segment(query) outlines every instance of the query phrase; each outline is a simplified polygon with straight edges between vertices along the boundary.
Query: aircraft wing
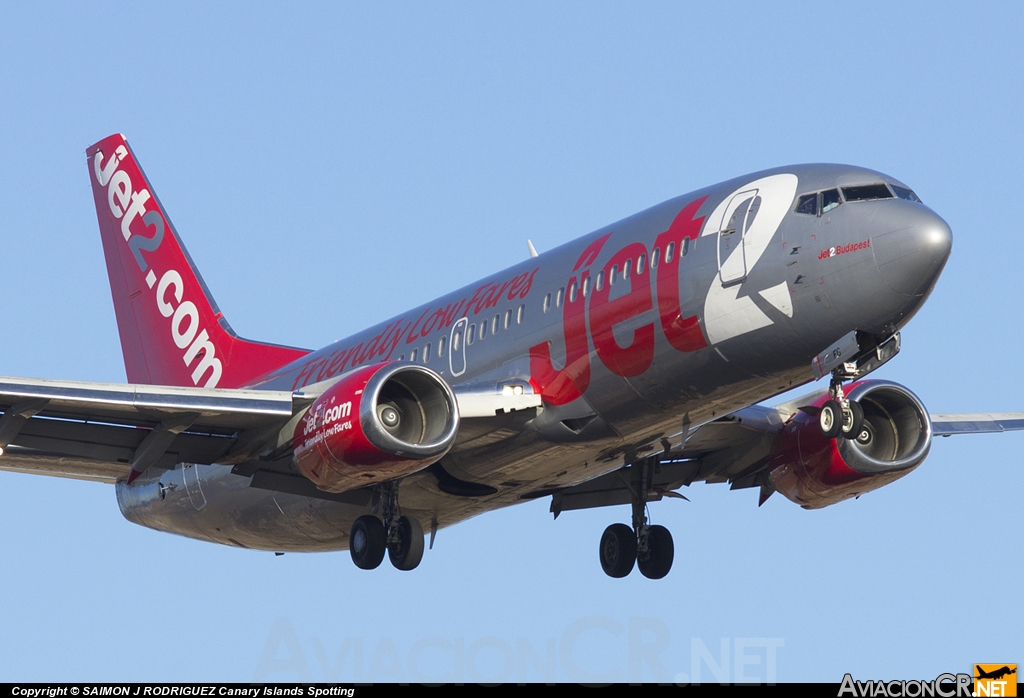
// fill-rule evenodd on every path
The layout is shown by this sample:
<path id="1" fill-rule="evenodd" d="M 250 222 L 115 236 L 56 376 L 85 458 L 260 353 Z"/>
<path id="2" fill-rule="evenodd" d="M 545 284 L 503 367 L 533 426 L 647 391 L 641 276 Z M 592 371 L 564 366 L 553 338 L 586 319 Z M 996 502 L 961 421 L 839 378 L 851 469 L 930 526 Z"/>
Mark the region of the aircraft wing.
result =
<path id="1" fill-rule="evenodd" d="M 1024 413 L 976 413 L 972 414 L 935 414 L 931 415 L 934 436 L 949 436 L 957 434 L 976 433 L 992 433 L 1010 431 L 1024 430 Z"/>
<path id="2" fill-rule="evenodd" d="M 651 451 L 650 470 L 644 481 L 649 501 L 657 501 L 666 496 L 680 497 L 674 490 L 697 481 L 712 483 L 729 483 L 731 489 L 762 487 L 761 504 L 773 491 L 767 477 L 767 467 L 772 443 L 798 405 L 811 401 L 806 397 L 774 407 L 756 406 L 744 409 L 703 425 L 684 435 L 684 444 L 673 446 L 672 441 L 680 439 L 678 435 L 664 441 L 662 451 Z M 630 503 L 638 481 L 633 466 L 628 466 L 553 494 L 551 508 L 556 517 L 562 511 Z M 978 413 L 974 414 L 931 414 L 933 437 L 1024 430 L 1024 413 Z"/>
<path id="3" fill-rule="evenodd" d="M 244 452 L 246 443 L 266 441 L 258 438 L 279 429 L 291 418 L 298 405 L 309 404 L 306 396 L 288 392 L 96 383 L 15 378 L 0 378 L 0 470 L 41 474 L 112 483 L 127 476 L 133 466 L 140 471 L 151 466 L 171 468 L 178 462 L 214 463 Z"/>
<path id="4" fill-rule="evenodd" d="M 217 463 L 233 465 L 252 460 L 260 450 L 276 445 L 277 435 L 290 419 L 319 395 L 317 387 L 298 392 L 100 383 L 0 377 L 0 470 L 112 483 L 129 476 L 131 469 L 141 472 L 150 467 L 171 469 L 178 463 Z M 539 406 L 540 398 L 526 382 L 485 387 L 474 386 L 456 393 L 466 435 L 493 428 L 492 421 Z M 283 461 L 290 461 L 290 450 L 271 461 L 262 465 L 270 470 L 281 469 Z"/>

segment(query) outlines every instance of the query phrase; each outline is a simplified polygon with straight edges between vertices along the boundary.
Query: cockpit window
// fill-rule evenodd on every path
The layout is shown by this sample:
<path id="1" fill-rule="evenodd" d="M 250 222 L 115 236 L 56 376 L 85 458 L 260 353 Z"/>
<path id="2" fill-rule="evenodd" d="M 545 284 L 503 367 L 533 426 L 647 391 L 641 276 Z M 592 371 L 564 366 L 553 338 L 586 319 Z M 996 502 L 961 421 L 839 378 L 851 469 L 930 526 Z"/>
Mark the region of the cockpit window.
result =
<path id="1" fill-rule="evenodd" d="M 912 190 L 892 184 L 890 185 L 892 189 L 899 198 L 910 201 L 917 202 L 921 201 L 917 195 Z"/>
<path id="2" fill-rule="evenodd" d="M 795 210 L 796 213 L 813 215 L 817 215 L 817 194 L 807 194 L 799 197 Z"/>
<path id="3" fill-rule="evenodd" d="M 885 184 L 880 183 L 860 186 L 843 187 L 843 192 L 844 198 L 847 202 L 856 201 L 863 201 L 889 199 L 894 198 L 893 195 Z"/>
<path id="4" fill-rule="evenodd" d="M 821 192 L 821 210 L 822 214 L 826 213 L 840 205 L 841 201 L 840 200 L 838 189 L 832 189 Z"/>

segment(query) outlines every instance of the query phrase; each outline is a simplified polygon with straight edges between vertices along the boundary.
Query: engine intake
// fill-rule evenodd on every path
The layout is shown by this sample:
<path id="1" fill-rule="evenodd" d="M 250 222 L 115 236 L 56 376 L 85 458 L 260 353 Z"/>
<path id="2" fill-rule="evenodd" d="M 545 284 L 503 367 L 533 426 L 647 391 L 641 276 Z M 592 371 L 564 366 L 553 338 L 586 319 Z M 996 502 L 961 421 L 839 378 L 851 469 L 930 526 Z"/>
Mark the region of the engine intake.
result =
<path id="1" fill-rule="evenodd" d="M 295 427 L 293 438 L 295 461 L 301 472 L 324 491 L 340 492 L 407 475 L 427 467 L 445 455 L 454 443 L 459 424 L 458 408 L 454 394 L 442 378 L 426 367 L 400 362 L 372 365 L 349 373 L 326 391 L 308 408 Z"/>
<path id="2" fill-rule="evenodd" d="M 896 383 L 872 380 L 843 387 L 847 397 L 860 403 L 865 413 L 864 426 L 856 439 L 826 439 L 818 426 L 817 410 L 828 398 L 827 394 L 796 413 L 785 426 L 772 448 L 769 465 L 772 483 L 784 496 L 808 509 L 819 508 L 871 491 L 901 478 L 923 462 L 930 450 L 932 434 L 930 416 L 921 401 L 908 389 Z"/>

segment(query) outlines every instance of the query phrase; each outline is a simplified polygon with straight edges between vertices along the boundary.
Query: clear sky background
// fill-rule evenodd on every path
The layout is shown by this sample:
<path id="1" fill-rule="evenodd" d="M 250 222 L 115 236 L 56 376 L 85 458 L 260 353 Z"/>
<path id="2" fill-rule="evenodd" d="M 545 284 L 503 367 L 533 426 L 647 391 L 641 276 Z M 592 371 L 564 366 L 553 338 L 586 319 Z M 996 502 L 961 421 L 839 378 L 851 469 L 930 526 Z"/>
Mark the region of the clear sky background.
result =
<path id="1" fill-rule="evenodd" d="M 903 352 L 877 375 L 906 384 L 935 412 L 1024 410 L 1021 370 L 1022 142 L 1024 4 L 1016 3 L 514 3 L 307 3 L 289 7 L 258 3 L 15 3 L 2 0 L 0 21 L 0 375 L 121 382 L 125 377 L 84 156 L 85 147 L 114 132 L 125 133 L 221 308 L 242 336 L 315 348 L 524 259 L 528 237 L 543 251 L 674 196 L 744 173 L 795 162 L 841 162 L 876 168 L 908 182 L 954 229 L 953 255 L 929 302 L 904 332 Z M 778 495 L 758 509 L 757 491 L 696 484 L 679 500 L 651 504 L 652 517 L 675 534 L 676 562 L 666 580 L 606 578 L 597 561 L 598 538 L 608 523 L 629 520 L 627 506 L 550 516 L 547 498 L 445 528 L 415 573 L 356 570 L 347 553 L 282 556 L 215 546 L 137 527 L 121 519 L 111 486 L 0 472 L 0 681 L 93 680 L 686 680 L 715 677 L 792 680 L 930 678 L 983 662 L 1024 662 L 1021 606 L 1024 434 L 940 438 L 922 467 L 889 487 L 821 511 L 807 512 Z"/>

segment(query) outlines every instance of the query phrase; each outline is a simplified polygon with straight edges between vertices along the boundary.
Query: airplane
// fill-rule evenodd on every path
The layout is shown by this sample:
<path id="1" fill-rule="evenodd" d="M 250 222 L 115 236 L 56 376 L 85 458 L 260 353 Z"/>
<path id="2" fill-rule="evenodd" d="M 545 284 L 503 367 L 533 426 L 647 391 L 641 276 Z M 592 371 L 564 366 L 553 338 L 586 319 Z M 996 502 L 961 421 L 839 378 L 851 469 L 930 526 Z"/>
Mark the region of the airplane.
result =
<path id="1" fill-rule="evenodd" d="M 978 674 L 973 678 L 982 679 L 990 679 L 997 680 L 1009 675 L 1016 673 L 1016 668 L 1011 669 L 1010 666 L 1004 666 L 991 672 L 987 672 L 978 668 Z"/>
<path id="2" fill-rule="evenodd" d="M 885 174 L 854 166 L 811 164 L 768 169 L 679 196 L 540 255 L 532 246 L 520 263 L 316 351 L 239 338 L 219 309 L 123 135 L 115 134 L 87 148 L 86 154 L 128 384 L 0 377 L 0 469 L 112 483 L 124 518 L 141 526 L 225 545 L 275 552 L 348 550 L 357 568 L 376 569 L 386 555 L 397 570 L 414 570 L 439 529 L 498 508 L 550 496 L 550 513 L 630 504 L 631 521 L 608 525 L 599 542 L 599 559 L 604 573 L 620 579 L 636 568 L 647 578 L 663 579 L 673 566 L 672 533 L 647 519 L 647 506 L 699 481 L 759 490 L 759 506 L 775 492 L 810 510 L 858 497 L 907 475 L 926 459 L 934 436 L 1024 429 L 1024 413 L 931 415 L 910 389 L 892 382 L 865 378 L 900 351 L 900 332 L 929 296 L 951 252 L 952 230 L 909 186 Z M 829 386 L 772 407 L 761 404 L 782 393 L 827 377 Z"/>

